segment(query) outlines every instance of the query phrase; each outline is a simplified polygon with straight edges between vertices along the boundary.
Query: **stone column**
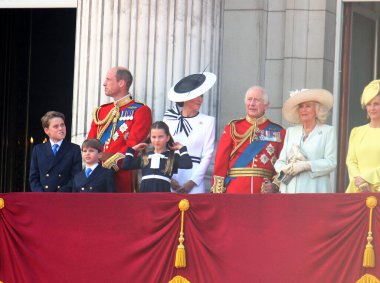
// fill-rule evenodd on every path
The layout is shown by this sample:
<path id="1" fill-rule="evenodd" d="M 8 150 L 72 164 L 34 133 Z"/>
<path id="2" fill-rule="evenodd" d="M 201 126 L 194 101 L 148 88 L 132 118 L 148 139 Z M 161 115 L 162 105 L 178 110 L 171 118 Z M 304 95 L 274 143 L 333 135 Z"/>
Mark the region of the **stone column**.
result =
<path id="1" fill-rule="evenodd" d="M 106 73 L 110 67 L 119 65 L 128 67 L 134 76 L 134 82 L 131 89 L 131 93 L 136 100 L 146 103 L 153 111 L 154 120 L 161 120 L 165 110 L 170 107 L 170 103 L 167 99 L 167 92 L 174 83 L 185 75 L 205 70 L 219 74 L 220 38 L 222 0 L 167 1 L 163 0 L 135 0 L 103 1 L 78 0 L 74 84 L 72 138 L 73 142 L 81 143 L 88 133 L 94 108 L 101 104 L 109 102 L 108 98 L 104 95 L 102 84 Z M 202 112 L 211 115 L 216 115 L 218 87 L 214 87 L 205 98 Z"/>
<path id="2" fill-rule="evenodd" d="M 283 84 L 284 102 L 288 97 L 288 90 L 307 88 L 324 88 L 333 91 L 335 38 L 335 33 L 336 1 L 332 0 L 322 0 L 308 1 L 307 0 L 294 2 L 288 1 L 285 12 L 284 65 L 284 75 Z"/>

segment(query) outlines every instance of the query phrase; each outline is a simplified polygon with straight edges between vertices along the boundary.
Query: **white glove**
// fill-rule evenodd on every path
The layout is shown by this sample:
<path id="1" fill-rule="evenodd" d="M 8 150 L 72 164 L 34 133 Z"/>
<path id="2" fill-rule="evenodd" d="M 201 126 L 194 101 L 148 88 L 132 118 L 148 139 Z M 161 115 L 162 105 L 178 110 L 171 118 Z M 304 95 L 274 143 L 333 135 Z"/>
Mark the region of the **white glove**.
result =
<path id="1" fill-rule="evenodd" d="M 293 164 L 291 163 L 290 163 L 286 165 L 280 170 L 285 174 L 288 174 L 290 170 L 291 169 Z"/>
<path id="2" fill-rule="evenodd" d="M 294 176 L 297 175 L 302 172 L 306 171 L 310 171 L 311 169 L 310 163 L 306 161 L 296 161 L 293 165 L 289 171 L 289 175 L 290 174 Z"/>

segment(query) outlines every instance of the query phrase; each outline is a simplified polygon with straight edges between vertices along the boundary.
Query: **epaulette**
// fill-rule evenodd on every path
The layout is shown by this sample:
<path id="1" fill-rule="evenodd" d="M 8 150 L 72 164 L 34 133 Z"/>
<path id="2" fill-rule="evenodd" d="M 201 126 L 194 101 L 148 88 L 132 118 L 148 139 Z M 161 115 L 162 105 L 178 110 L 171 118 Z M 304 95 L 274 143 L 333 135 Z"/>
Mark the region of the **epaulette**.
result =
<path id="1" fill-rule="evenodd" d="M 246 119 L 244 118 L 238 118 L 240 119 L 235 119 L 230 121 L 228 124 L 229 125 L 231 125 L 233 123 L 238 122 Z"/>
<path id="2" fill-rule="evenodd" d="M 114 103 L 112 102 L 104 104 L 103 104 L 99 106 L 95 106 L 93 112 L 94 117 L 96 116 L 97 118 L 97 114 L 101 109 L 102 108 L 106 106 L 108 106 Z"/>
<path id="3" fill-rule="evenodd" d="M 111 102 L 103 104 L 96 108 L 99 108 L 113 104 L 113 102 Z"/>
<path id="4" fill-rule="evenodd" d="M 132 101 L 134 102 L 125 108 L 134 111 L 132 110 L 136 110 L 140 108 L 140 107 L 145 106 L 145 104 L 140 102 Z"/>
<path id="5" fill-rule="evenodd" d="M 268 127 L 269 129 L 273 128 L 275 130 L 280 131 L 285 128 L 282 127 L 282 126 L 269 120 L 270 124 Z"/>
<path id="6" fill-rule="evenodd" d="M 137 104 L 146 105 L 145 103 L 137 101 L 133 101 Z"/>

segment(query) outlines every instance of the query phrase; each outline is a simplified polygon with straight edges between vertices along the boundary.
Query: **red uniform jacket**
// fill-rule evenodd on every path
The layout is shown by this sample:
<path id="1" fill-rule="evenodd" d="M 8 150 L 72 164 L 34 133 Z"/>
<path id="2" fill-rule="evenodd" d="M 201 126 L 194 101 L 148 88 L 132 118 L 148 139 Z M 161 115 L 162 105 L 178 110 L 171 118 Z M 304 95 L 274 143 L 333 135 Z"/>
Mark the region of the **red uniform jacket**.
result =
<path id="1" fill-rule="evenodd" d="M 213 178 L 213 184 L 218 183 L 226 188 L 226 193 L 260 193 L 264 178 L 271 179 L 275 173 L 274 164 L 278 158 L 283 145 L 285 134 L 285 130 L 280 126 L 269 121 L 265 116 L 256 120 L 257 124 L 256 131 L 251 131 L 252 134 L 246 136 L 252 128 L 254 121 L 249 122 L 247 119 L 236 120 L 231 122 L 226 126 L 217 148 L 215 159 Z M 231 170 L 236 161 L 243 153 L 254 139 L 261 140 L 264 145 L 262 149 L 254 156 L 250 159 L 248 164 L 243 168 L 235 168 Z M 244 137 L 248 138 L 244 141 Z M 226 181 L 229 182 L 226 186 Z"/>
<path id="2" fill-rule="evenodd" d="M 152 122 L 152 117 L 150 108 L 143 104 L 136 102 L 127 97 L 118 101 L 116 106 L 114 103 L 104 104 L 95 110 L 94 116 L 88 138 L 97 138 L 101 140 L 104 145 L 104 152 L 115 153 L 103 163 L 103 167 L 112 169 L 116 171 L 115 180 L 116 192 L 133 192 L 132 175 L 132 171 L 118 170 L 120 169 L 128 147 L 132 147 L 137 144 L 143 142 L 148 136 Z"/>

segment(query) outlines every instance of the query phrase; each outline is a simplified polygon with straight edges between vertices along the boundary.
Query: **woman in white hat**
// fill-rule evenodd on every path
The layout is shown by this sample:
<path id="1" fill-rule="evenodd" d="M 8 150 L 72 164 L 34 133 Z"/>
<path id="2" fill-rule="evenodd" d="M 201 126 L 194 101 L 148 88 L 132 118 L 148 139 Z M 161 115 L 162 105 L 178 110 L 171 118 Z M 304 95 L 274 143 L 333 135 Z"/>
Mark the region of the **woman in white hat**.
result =
<path id="1" fill-rule="evenodd" d="M 362 107 L 366 109 L 369 120 L 368 124 L 358 127 L 353 128 L 351 131 L 349 142 L 348 152 L 346 160 L 350 182 L 346 192 L 350 193 L 355 192 L 380 192 L 380 145 L 379 141 L 380 137 L 380 80 L 374 80 L 365 87 L 361 99 Z"/>
<path id="2" fill-rule="evenodd" d="M 282 111 L 285 119 L 296 126 L 287 129 L 283 148 L 279 158 L 276 162 L 274 167 L 279 174 L 280 187 L 280 191 L 284 193 L 329 193 L 333 192 L 330 181 L 330 173 L 335 169 L 337 162 L 337 144 L 335 132 L 332 126 L 324 124 L 333 105 L 333 96 L 329 91 L 322 89 L 302 89 L 304 90 L 292 92 L 290 98 L 284 103 Z"/>
<path id="3" fill-rule="evenodd" d="M 214 149 L 215 131 L 215 118 L 201 113 L 200 114 L 199 110 L 203 102 L 203 95 L 215 84 L 216 76 L 211 73 L 205 72 L 200 74 L 192 74 L 182 79 L 170 89 L 168 96 L 169 100 L 176 102 L 176 105 L 165 113 L 163 121 L 168 125 L 174 140 L 186 146 L 193 163 L 192 169 L 179 169 L 177 174 L 173 175 L 172 180 L 172 191 L 180 193 L 205 193 L 204 182 L 204 177 L 211 160 Z M 181 111 L 178 106 L 183 107 Z"/>

